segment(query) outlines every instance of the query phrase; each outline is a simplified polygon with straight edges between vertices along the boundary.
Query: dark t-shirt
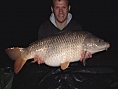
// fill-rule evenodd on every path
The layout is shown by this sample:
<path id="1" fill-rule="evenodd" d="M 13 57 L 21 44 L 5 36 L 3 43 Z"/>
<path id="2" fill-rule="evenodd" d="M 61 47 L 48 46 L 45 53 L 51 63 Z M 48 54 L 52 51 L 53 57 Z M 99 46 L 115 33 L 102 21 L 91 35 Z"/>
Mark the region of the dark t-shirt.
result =
<path id="1" fill-rule="evenodd" d="M 50 20 L 48 20 L 41 25 L 39 29 L 38 36 L 38 38 L 39 40 L 50 35 L 52 35 L 56 33 L 58 33 L 62 31 L 66 31 L 75 30 L 82 30 L 82 29 L 79 23 L 75 21 L 72 19 L 71 19 L 69 23 L 61 30 L 55 26 L 54 25 Z"/>

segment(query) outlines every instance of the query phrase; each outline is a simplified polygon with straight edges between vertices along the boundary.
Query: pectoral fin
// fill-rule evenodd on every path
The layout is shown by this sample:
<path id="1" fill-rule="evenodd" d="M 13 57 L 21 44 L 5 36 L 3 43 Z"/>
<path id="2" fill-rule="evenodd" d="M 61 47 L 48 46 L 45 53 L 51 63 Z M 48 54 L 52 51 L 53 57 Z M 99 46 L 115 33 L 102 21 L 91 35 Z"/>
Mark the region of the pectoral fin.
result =
<path id="1" fill-rule="evenodd" d="M 86 63 L 86 59 L 83 59 L 83 64 L 85 67 Z"/>
<path id="2" fill-rule="evenodd" d="M 90 52 L 86 51 L 85 52 L 83 60 L 83 64 L 85 67 L 86 63 L 86 59 L 91 58 L 92 58 L 92 54 Z"/>
<path id="3" fill-rule="evenodd" d="M 68 68 L 69 64 L 69 62 L 63 62 L 65 63 L 61 63 L 61 69 L 64 70 L 67 68 Z"/>
<path id="4" fill-rule="evenodd" d="M 87 51 L 85 51 L 83 60 L 82 60 L 84 67 L 86 64 L 86 59 Z"/>

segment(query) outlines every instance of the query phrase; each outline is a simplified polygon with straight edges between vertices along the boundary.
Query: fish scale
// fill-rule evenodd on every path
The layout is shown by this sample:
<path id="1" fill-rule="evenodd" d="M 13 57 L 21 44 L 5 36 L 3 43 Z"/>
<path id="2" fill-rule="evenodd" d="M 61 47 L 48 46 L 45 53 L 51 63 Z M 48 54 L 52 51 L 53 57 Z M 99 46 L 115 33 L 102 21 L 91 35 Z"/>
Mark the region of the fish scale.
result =
<path id="1" fill-rule="evenodd" d="M 14 69 L 15 73 L 18 73 L 27 60 L 34 58 L 34 60 L 33 62 L 37 61 L 39 63 L 37 64 L 45 63 L 46 65 L 55 67 L 56 66 L 61 66 L 61 69 L 64 70 L 67 68 L 68 68 L 69 63 L 72 62 L 79 61 L 83 61 L 84 66 L 85 65 L 85 61 L 86 59 L 91 57 L 92 55 L 92 54 L 108 49 L 110 46 L 110 44 L 99 38 L 95 36 L 89 32 L 85 31 L 66 31 L 68 32 L 63 32 L 53 35 L 50 36 L 42 39 L 35 42 L 34 42 L 27 47 L 26 48 L 14 47 L 8 48 L 5 50 L 8 55 L 11 59 L 15 60 Z"/>

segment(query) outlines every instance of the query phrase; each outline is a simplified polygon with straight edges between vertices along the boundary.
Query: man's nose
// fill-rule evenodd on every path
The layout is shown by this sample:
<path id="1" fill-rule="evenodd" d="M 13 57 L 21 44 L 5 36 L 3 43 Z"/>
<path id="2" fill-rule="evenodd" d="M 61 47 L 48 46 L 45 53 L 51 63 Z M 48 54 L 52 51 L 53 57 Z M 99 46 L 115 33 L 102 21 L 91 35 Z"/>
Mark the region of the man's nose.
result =
<path id="1" fill-rule="evenodd" d="M 63 9 L 61 7 L 59 10 L 59 13 L 63 13 Z"/>

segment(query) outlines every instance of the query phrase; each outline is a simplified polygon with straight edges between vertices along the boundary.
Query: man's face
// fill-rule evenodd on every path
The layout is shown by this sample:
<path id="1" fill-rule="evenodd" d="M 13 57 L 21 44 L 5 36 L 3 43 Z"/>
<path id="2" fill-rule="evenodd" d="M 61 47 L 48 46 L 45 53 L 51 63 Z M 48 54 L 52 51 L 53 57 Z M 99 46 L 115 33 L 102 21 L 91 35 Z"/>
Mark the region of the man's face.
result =
<path id="1" fill-rule="evenodd" d="M 51 7 L 52 12 L 54 13 L 56 21 L 59 21 L 57 22 L 62 23 L 67 20 L 68 13 L 70 10 L 70 6 L 68 6 L 68 4 L 67 0 L 59 0 L 61 1 L 57 0 L 53 0 L 55 1 L 52 3 L 54 3 L 54 7 Z"/>

